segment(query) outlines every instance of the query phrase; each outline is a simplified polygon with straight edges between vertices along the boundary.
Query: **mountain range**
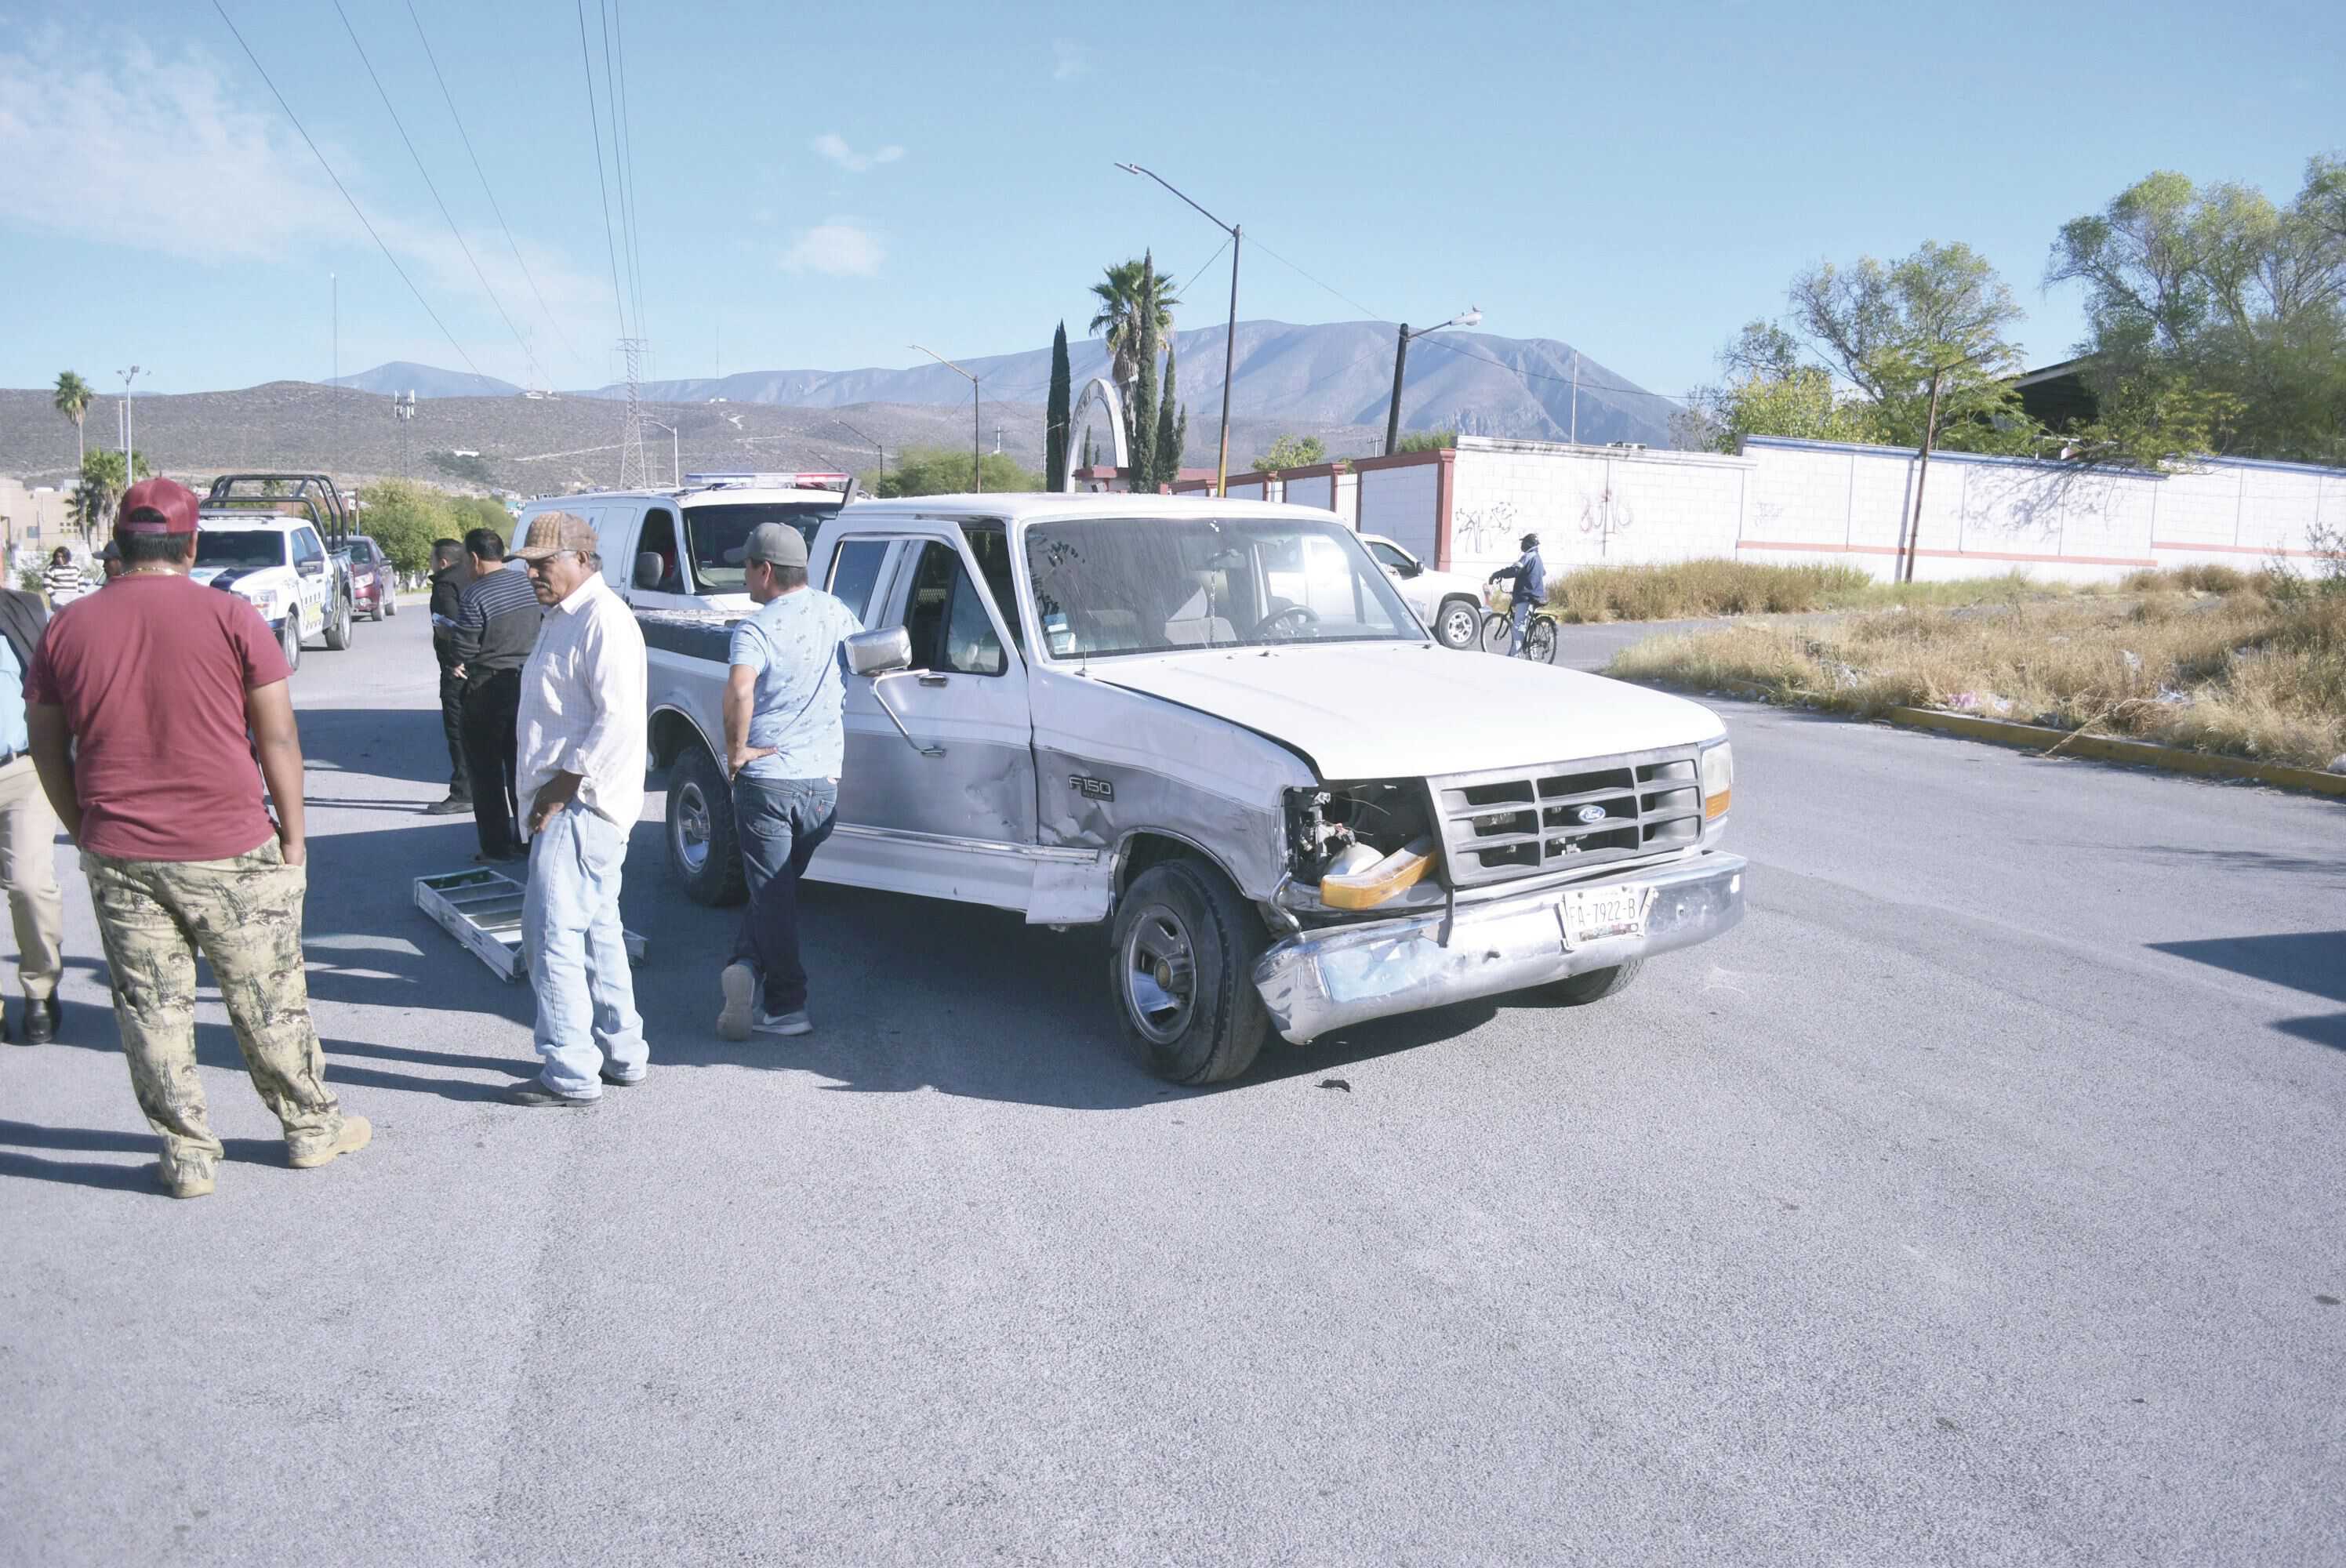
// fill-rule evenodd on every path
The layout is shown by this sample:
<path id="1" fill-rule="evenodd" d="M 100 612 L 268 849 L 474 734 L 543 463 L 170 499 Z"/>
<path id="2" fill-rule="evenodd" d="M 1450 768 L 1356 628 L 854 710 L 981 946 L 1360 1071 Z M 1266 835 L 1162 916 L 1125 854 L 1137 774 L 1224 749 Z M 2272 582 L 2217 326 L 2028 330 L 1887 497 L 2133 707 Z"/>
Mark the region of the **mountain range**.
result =
<path id="1" fill-rule="evenodd" d="M 1402 411 L 1405 429 L 1454 428 L 1468 433 L 1562 440 L 1576 433 L 1582 442 L 1668 443 L 1669 402 L 1557 341 L 1450 331 L 1413 339 L 1404 374 Z M 1231 389 L 1232 422 L 1382 427 L 1390 398 L 1396 330 L 1388 324 L 1362 321 L 1302 325 L 1258 320 L 1237 324 Z M 901 369 L 756 371 L 642 383 L 640 397 L 665 403 L 735 402 L 807 408 L 842 408 L 860 404 L 966 405 L 969 382 L 940 364 Z M 1226 331 L 1218 327 L 1176 333 L 1179 395 L 1190 412 L 1193 451 L 1201 427 L 1219 418 Z M 336 384 L 386 395 L 412 390 L 421 398 L 516 395 L 523 390 L 494 379 L 401 361 L 341 379 Z M 958 361 L 980 379 L 984 403 L 1042 404 L 1046 401 L 1051 355 L 1046 348 Z M 1076 387 L 1108 370 L 1105 344 L 1094 338 L 1069 344 Z M 621 398 L 626 388 L 616 384 L 565 393 L 572 397 Z"/>

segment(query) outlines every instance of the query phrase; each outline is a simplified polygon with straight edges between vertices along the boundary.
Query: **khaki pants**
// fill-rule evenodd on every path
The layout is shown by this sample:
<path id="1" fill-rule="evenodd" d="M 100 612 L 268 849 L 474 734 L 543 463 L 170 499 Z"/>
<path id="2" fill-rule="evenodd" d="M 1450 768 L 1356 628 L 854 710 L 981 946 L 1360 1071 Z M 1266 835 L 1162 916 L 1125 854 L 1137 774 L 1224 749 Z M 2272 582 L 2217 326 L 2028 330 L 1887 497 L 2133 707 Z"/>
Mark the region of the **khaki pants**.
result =
<path id="1" fill-rule="evenodd" d="M 55 869 L 56 841 L 60 825 L 43 790 L 31 758 L 21 756 L 0 768 L 0 884 L 7 894 L 19 955 L 18 967 L 23 992 L 28 1000 L 43 1001 L 55 994 L 62 973 L 62 902 Z"/>
<path id="2" fill-rule="evenodd" d="M 254 1087 L 282 1125 L 290 1149 L 296 1156 L 334 1142 L 343 1123 L 335 1095 L 325 1086 L 322 1052 L 310 1015 L 301 941 L 306 869 L 287 866 L 274 839 L 249 854 L 226 860 L 184 862 L 117 860 L 85 850 L 82 859 L 112 976 L 117 1023 L 139 1106 L 175 1161 L 189 1154 L 217 1160 L 223 1148 L 210 1129 L 197 1069 L 194 1013 L 198 952 L 212 966 Z"/>

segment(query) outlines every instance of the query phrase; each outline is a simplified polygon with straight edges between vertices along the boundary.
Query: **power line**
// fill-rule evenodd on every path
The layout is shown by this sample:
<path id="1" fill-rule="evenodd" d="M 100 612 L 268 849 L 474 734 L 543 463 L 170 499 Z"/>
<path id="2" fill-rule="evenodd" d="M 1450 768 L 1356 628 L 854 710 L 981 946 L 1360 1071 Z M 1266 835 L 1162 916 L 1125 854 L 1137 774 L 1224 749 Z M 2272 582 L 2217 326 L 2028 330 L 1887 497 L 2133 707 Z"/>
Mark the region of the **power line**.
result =
<path id="1" fill-rule="evenodd" d="M 448 107 L 449 112 L 516 261 L 547 320 L 575 361 L 583 358 L 569 340 L 536 282 L 492 189 L 430 45 L 412 0 L 407 0 L 407 8 Z"/>
<path id="2" fill-rule="evenodd" d="M 464 363 L 477 376 L 482 372 L 430 305 L 325 158 L 231 19 L 219 0 L 212 0 L 216 10 L 288 117 L 374 242 Z"/>
<path id="3" fill-rule="evenodd" d="M 576 0 L 582 56 L 590 106 L 590 127 L 594 137 L 596 159 L 607 237 L 607 250 L 609 256 L 621 338 L 627 337 L 626 297 L 620 287 L 616 242 L 612 233 L 607 187 L 600 144 L 600 117 L 595 103 L 591 60 L 584 18 L 583 0 Z"/>
<path id="4" fill-rule="evenodd" d="M 372 66 L 341 1 L 333 0 L 335 8 L 386 108 L 459 247 L 523 353 L 535 377 L 537 368 L 534 354 L 485 277 L 431 177 Z"/>

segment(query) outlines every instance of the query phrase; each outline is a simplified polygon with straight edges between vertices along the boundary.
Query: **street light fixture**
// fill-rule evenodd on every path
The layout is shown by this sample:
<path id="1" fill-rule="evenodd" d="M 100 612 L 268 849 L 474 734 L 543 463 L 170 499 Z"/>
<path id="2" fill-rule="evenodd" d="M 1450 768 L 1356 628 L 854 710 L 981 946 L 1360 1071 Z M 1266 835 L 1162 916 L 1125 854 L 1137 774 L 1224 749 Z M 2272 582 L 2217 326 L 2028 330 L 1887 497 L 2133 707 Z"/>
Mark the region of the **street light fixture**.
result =
<path id="1" fill-rule="evenodd" d="M 123 379 L 125 389 L 123 402 L 123 449 L 125 459 L 125 485 L 135 482 L 133 426 L 134 423 L 131 400 L 131 382 L 138 374 L 142 373 L 142 367 L 135 364 L 125 370 L 118 370 L 117 373 Z"/>
<path id="2" fill-rule="evenodd" d="M 1467 311 L 1439 325 L 1413 331 L 1405 322 L 1400 325 L 1392 387 L 1384 446 L 1385 454 L 1391 455 L 1396 449 L 1399 433 L 1400 403 L 1407 350 L 1412 339 L 1455 327 L 1473 327 L 1480 324 L 1483 318 L 1479 309 L 1470 306 Z"/>
<path id="3" fill-rule="evenodd" d="M 915 343 L 908 345 L 970 381 L 973 390 L 973 494 L 982 493 L 982 474 L 980 465 L 982 437 L 980 429 L 979 377 L 921 345 Z"/>
<path id="4" fill-rule="evenodd" d="M 680 488 L 680 448 L 678 431 L 675 427 L 647 416 L 642 418 L 642 423 L 662 429 L 672 435 L 672 483 Z"/>
<path id="5" fill-rule="evenodd" d="M 1231 241 L 1231 270 L 1230 311 L 1226 338 L 1226 359 L 1219 433 L 1216 494 L 1226 495 L 1229 438 L 1230 398 L 1235 352 L 1235 330 L 1241 230 L 1239 226 L 1225 223 L 1154 172 L 1134 164 L 1118 162 L 1116 167 L 1125 171 L 1149 178 L 1229 234 Z"/>

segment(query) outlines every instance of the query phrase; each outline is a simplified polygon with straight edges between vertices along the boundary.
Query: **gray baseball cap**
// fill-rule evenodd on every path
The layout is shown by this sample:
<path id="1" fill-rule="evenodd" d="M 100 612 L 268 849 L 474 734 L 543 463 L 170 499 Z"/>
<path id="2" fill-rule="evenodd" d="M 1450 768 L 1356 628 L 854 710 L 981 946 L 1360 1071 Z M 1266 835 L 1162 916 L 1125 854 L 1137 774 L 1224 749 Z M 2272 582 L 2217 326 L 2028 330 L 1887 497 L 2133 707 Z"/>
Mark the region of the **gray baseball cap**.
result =
<path id="1" fill-rule="evenodd" d="M 809 560 L 807 545 L 802 535 L 795 528 L 779 523 L 765 523 L 758 525 L 750 533 L 744 550 L 744 563 L 763 563 L 776 565 L 805 567 Z"/>

